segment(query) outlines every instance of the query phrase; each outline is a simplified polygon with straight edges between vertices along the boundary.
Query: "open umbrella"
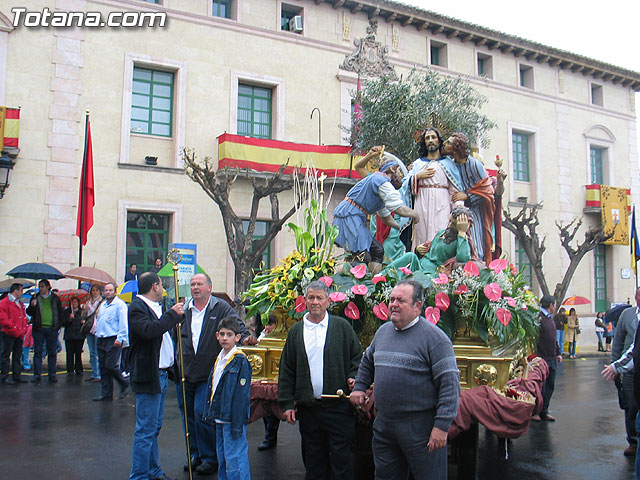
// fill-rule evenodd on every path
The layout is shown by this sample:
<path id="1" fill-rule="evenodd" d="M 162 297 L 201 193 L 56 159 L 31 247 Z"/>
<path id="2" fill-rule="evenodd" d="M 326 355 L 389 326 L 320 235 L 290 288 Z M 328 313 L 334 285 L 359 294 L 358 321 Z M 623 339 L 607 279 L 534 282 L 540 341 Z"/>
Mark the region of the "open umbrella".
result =
<path id="1" fill-rule="evenodd" d="M 138 280 L 130 280 L 118 286 L 116 290 L 116 293 L 118 297 L 127 303 L 131 303 L 132 299 L 138 294 Z"/>
<path id="2" fill-rule="evenodd" d="M 77 267 L 70 270 L 65 273 L 66 277 L 86 282 L 93 284 L 102 285 L 109 283 L 117 284 L 113 278 L 106 272 L 97 268 L 83 266 L 81 267 Z"/>
<path id="3" fill-rule="evenodd" d="M 57 294 L 61 301 L 62 305 L 64 308 L 68 307 L 70 302 L 72 298 L 77 298 L 80 303 L 84 303 L 90 298 L 90 294 L 86 290 L 80 289 L 70 289 L 66 290 L 60 291 Z"/>
<path id="4" fill-rule="evenodd" d="M 65 275 L 56 268 L 44 263 L 29 262 L 15 267 L 6 273 L 8 276 L 25 278 L 37 280 L 42 279 L 48 279 L 57 280 L 65 277 Z"/>
<path id="5" fill-rule="evenodd" d="M 590 300 L 585 297 L 579 296 L 571 296 L 564 300 L 565 301 L 561 304 L 564 305 L 582 305 L 591 304 Z"/>

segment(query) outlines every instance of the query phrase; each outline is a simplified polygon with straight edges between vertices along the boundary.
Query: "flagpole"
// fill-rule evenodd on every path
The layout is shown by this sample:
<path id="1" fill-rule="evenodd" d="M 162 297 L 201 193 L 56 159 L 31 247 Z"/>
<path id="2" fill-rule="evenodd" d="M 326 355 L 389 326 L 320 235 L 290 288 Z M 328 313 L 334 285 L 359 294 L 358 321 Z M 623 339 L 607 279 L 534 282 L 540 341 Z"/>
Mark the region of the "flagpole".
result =
<path id="1" fill-rule="evenodd" d="M 81 179 L 80 190 L 80 198 L 81 198 L 79 207 L 80 223 L 79 252 L 79 256 L 78 267 L 82 266 L 83 246 L 84 224 L 85 211 L 86 205 L 85 206 L 86 201 L 84 193 L 87 173 L 87 159 L 88 137 L 88 124 L 90 111 L 86 109 L 85 128 L 85 137 L 83 159 Z"/>

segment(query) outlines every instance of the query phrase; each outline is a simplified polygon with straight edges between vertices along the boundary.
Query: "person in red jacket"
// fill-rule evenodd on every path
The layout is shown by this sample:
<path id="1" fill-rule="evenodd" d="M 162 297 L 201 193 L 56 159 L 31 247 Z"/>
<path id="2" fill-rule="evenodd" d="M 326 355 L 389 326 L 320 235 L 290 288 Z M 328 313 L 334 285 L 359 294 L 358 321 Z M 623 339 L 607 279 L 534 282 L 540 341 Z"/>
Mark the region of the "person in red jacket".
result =
<path id="1" fill-rule="evenodd" d="M 9 293 L 0 303 L 0 337 L 2 344 L 2 353 L 0 359 L 0 382 L 3 384 L 9 384 L 22 383 L 27 382 L 21 378 L 22 365 L 21 367 L 22 347 L 23 339 L 26 332 L 27 322 L 24 305 L 20 302 L 23 292 L 23 286 L 17 282 L 11 285 Z M 11 365 L 12 377 L 9 377 L 9 359 L 11 356 Z"/>

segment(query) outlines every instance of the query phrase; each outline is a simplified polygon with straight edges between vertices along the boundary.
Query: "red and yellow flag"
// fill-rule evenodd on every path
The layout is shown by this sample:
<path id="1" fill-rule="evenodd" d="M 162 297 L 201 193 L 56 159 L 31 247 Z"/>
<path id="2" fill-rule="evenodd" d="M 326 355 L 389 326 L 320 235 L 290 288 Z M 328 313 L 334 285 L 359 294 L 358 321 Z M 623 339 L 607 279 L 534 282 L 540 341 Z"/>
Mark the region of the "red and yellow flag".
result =
<path id="1" fill-rule="evenodd" d="M 4 149 L 4 147 L 11 147 L 18 148 L 19 140 L 19 132 L 20 112 L 20 108 L 0 107 L 0 149 Z"/>
<path id="2" fill-rule="evenodd" d="M 292 173 L 295 168 L 300 168 L 303 174 L 307 167 L 313 166 L 319 173 L 323 173 L 329 177 L 345 177 L 360 178 L 356 172 L 351 170 L 352 163 L 351 150 L 350 146 L 332 145 L 311 145 L 267 139 L 260 139 L 225 133 L 218 137 L 219 151 L 219 161 L 218 168 L 229 167 L 246 168 L 259 171 L 276 172 L 280 167 L 288 162 L 285 173 Z M 354 157 L 354 162 L 360 157 Z"/>

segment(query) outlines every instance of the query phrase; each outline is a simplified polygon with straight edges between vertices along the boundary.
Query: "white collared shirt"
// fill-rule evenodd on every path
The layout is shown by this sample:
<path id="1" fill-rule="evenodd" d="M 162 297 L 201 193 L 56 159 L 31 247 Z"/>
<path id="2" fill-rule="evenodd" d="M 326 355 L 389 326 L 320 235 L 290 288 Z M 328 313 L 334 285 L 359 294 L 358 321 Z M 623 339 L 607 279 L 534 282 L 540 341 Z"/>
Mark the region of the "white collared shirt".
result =
<path id="1" fill-rule="evenodd" d="M 419 321 L 420 317 L 418 316 L 408 324 L 405 326 L 401 328 L 393 327 L 398 331 L 403 331 L 408 329 L 415 325 Z"/>
<path id="2" fill-rule="evenodd" d="M 174 362 L 174 348 L 172 339 L 170 334 L 168 331 L 163 334 L 159 358 L 159 369 L 165 369 L 171 367 Z M 162 308 L 160 304 L 149 299 L 143 295 L 139 295 L 139 298 L 145 302 L 159 319 L 162 315 Z"/>
<path id="3" fill-rule="evenodd" d="M 190 307 L 192 314 L 191 323 L 192 343 L 195 354 L 197 351 L 205 313 L 208 306 L 211 300 L 209 296 L 209 300 L 202 310 L 200 310 L 195 306 L 195 302 L 192 300 Z"/>
<path id="4" fill-rule="evenodd" d="M 238 349 L 235 344 L 226 355 L 223 349 L 219 352 L 215 366 L 213 381 L 212 390 L 214 394 L 216 390 L 223 373 L 225 367 L 227 362 L 231 357 Z"/>
<path id="5" fill-rule="evenodd" d="M 303 317 L 303 331 L 304 343 L 309 365 L 311 381 L 315 398 L 320 400 L 323 389 L 324 349 L 328 327 L 329 319 L 328 313 L 326 313 L 322 321 L 317 324 L 308 320 L 309 312 Z"/>

